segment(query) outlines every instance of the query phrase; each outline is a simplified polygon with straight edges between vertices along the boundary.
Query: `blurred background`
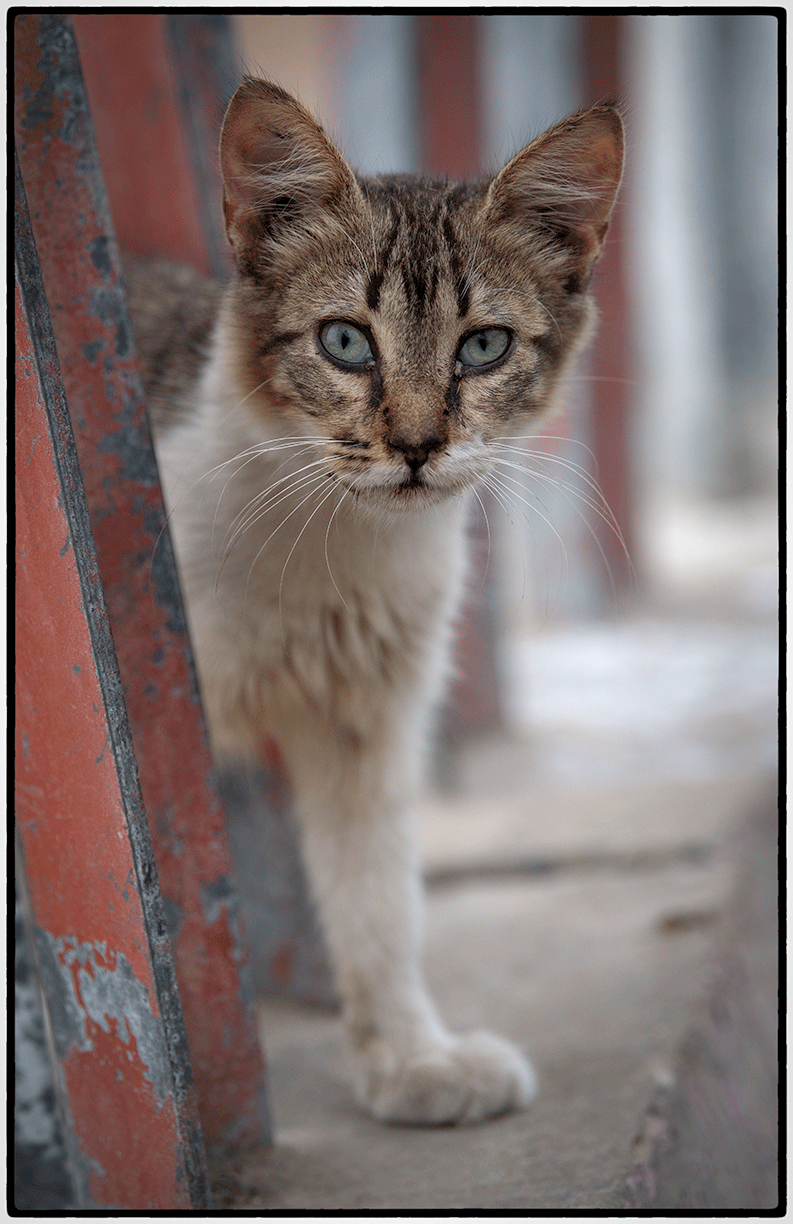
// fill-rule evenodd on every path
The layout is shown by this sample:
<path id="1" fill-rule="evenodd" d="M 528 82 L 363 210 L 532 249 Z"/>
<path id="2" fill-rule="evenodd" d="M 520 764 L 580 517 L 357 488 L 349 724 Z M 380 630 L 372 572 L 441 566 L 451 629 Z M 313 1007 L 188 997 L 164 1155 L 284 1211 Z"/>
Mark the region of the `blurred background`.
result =
<path id="1" fill-rule="evenodd" d="M 565 114 L 611 97 L 620 101 L 627 125 L 627 170 L 595 288 L 601 319 L 597 338 L 569 383 L 565 412 L 547 430 L 508 510 L 487 502 L 489 525 L 475 524 L 480 566 L 471 590 L 479 607 L 478 647 L 464 636 L 461 649 L 477 681 L 459 695 L 456 731 L 479 732 L 496 727 L 554 731 L 552 757 L 571 770 L 578 730 L 581 771 L 670 767 L 706 774 L 734 767 L 736 755 L 764 770 L 775 758 L 777 546 L 777 192 L 778 56 L 776 20 L 771 16 L 730 13 L 692 16 L 487 15 L 483 16 L 251 15 L 233 18 L 245 68 L 276 79 L 316 112 L 357 169 L 369 174 L 400 169 L 464 176 L 494 171 L 516 150 Z M 602 754 L 604 733 L 609 735 L 609 767 Z"/>

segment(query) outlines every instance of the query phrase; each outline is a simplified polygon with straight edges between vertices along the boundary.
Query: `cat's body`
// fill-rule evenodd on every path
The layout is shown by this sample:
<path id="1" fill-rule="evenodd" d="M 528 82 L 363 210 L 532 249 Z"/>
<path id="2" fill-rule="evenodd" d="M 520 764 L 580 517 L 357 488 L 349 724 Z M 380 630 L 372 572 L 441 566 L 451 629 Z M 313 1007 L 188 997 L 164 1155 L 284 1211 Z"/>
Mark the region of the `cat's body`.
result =
<path id="1" fill-rule="evenodd" d="M 465 520 L 475 484 L 489 475 L 502 442 L 547 411 L 560 374 L 585 333 L 591 310 L 585 287 L 600 246 L 622 166 L 621 125 L 615 110 L 600 107 L 514 159 L 494 184 L 466 187 L 396 178 L 358 181 L 312 119 L 281 90 L 261 82 L 246 82 L 230 105 L 221 146 L 226 221 L 238 271 L 224 294 L 190 276 L 165 289 L 162 271 L 130 277 L 131 302 L 213 746 L 218 756 L 259 758 L 268 738 L 277 741 L 293 780 L 304 856 L 337 978 L 353 1056 L 357 1096 L 379 1117 L 412 1122 L 474 1121 L 530 1101 L 534 1073 L 514 1046 L 486 1033 L 454 1038 L 444 1028 L 424 988 L 420 966 L 420 891 L 409 817 L 432 717 L 447 676 L 450 631 L 465 575 Z"/>

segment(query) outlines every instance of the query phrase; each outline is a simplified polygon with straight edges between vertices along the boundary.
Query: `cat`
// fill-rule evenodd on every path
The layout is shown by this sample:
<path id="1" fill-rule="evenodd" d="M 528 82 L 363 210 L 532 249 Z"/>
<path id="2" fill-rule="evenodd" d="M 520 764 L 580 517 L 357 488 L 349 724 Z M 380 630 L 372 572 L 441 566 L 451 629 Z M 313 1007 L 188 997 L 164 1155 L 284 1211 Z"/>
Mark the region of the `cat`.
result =
<path id="1" fill-rule="evenodd" d="M 129 275 L 130 305 L 213 748 L 218 759 L 260 759 L 265 741 L 276 741 L 292 778 L 303 855 L 341 997 L 356 1099 L 378 1119 L 415 1124 L 472 1123 L 531 1103 L 536 1073 L 515 1045 L 485 1031 L 455 1037 L 443 1025 L 421 976 L 421 878 L 409 817 L 436 709 L 448 677 L 451 633 L 466 571 L 466 516 L 478 483 L 488 479 L 511 436 L 532 429 L 551 412 L 561 376 L 590 330 L 594 312 L 588 289 L 622 174 L 624 130 L 616 107 L 601 105 L 567 118 L 523 149 L 492 179 L 470 185 L 406 176 L 358 177 L 304 106 L 275 84 L 246 77 L 227 108 L 220 148 L 225 226 L 235 266 L 225 289 L 189 272 L 158 267 Z"/>

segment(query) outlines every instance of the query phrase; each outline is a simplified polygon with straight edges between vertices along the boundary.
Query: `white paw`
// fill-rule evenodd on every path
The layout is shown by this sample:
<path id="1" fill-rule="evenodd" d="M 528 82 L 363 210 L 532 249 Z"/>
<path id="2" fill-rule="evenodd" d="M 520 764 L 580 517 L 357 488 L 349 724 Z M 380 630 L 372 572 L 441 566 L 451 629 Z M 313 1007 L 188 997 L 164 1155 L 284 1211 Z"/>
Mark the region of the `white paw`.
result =
<path id="1" fill-rule="evenodd" d="M 501 1038 L 486 1032 L 475 1032 L 424 1052 L 405 1057 L 389 1046 L 370 1047 L 365 1064 L 360 1067 L 357 1089 L 358 1100 L 378 1119 L 392 1122 L 431 1125 L 455 1123 L 473 1123 L 515 1109 L 525 1108 L 536 1095 L 536 1076 L 531 1066 L 515 1046 Z"/>

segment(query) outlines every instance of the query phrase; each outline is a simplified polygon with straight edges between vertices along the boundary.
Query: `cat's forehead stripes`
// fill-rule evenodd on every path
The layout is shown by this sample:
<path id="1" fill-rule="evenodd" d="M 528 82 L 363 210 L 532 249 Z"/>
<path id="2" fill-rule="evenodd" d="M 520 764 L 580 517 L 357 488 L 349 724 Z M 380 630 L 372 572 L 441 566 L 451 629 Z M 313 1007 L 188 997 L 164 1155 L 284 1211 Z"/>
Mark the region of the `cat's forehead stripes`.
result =
<path id="1" fill-rule="evenodd" d="M 365 186 L 370 207 L 384 212 L 387 219 L 381 226 L 382 236 L 378 244 L 373 236 L 375 261 L 366 288 L 366 305 L 374 312 L 380 308 L 383 285 L 391 278 L 399 279 L 407 306 L 417 318 L 435 305 L 441 279 L 448 279 L 456 295 L 458 314 L 461 318 L 467 314 L 470 303 L 470 267 L 467 274 L 459 255 L 461 241 L 451 216 L 465 189 L 428 184 L 418 191 L 414 182 L 408 191 L 402 178 L 389 176 Z"/>

